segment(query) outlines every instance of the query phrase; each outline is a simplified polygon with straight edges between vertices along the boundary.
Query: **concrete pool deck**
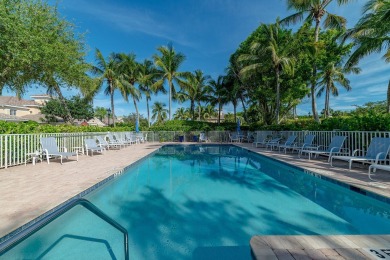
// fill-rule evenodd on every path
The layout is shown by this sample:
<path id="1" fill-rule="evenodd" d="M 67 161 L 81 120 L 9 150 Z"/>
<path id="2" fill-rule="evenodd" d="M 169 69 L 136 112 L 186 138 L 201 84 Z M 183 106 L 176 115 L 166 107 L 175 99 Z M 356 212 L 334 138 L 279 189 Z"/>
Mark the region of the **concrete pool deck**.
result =
<path id="1" fill-rule="evenodd" d="M 128 165 L 151 153 L 163 145 L 159 143 L 146 143 L 127 147 L 120 150 L 114 150 L 106 151 L 104 155 L 96 154 L 92 156 L 79 156 L 79 163 L 73 158 L 64 161 L 62 166 L 58 160 L 53 160 L 49 165 L 45 162 L 34 165 L 30 164 L 12 167 L 5 169 L 0 169 L 0 238 L 83 191 L 113 174 Z M 234 144 L 261 154 L 267 155 L 273 158 L 281 160 L 340 181 L 381 195 L 390 198 L 390 173 L 379 171 L 373 176 L 382 182 L 376 182 L 370 181 L 367 174 L 367 166 L 355 165 L 352 170 L 348 171 L 346 162 L 340 161 L 335 162 L 336 167 L 330 167 L 324 158 L 308 160 L 306 157 L 299 159 L 296 154 L 286 154 L 253 147 L 251 144 L 243 143 Z M 388 236 L 370 236 L 370 240 L 365 236 L 354 236 L 361 242 L 352 244 L 357 248 L 378 248 L 379 244 L 371 241 L 384 241 L 383 245 L 390 245 Z M 272 250 L 273 248 L 282 250 L 281 246 L 272 248 L 273 243 L 252 243 L 259 240 L 255 237 L 251 239 L 252 252 L 266 252 L 265 246 Z M 286 248 L 284 250 L 304 250 L 302 243 L 296 243 L 296 249 Z M 280 237 L 279 241 L 289 240 L 292 236 L 286 236 L 286 238 Z M 344 259 L 335 257 L 329 259 Z M 303 238 L 312 236 L 299 236 Z M 286 245 L 285 241 L 280 244 Z M 334 247 L 328 248 L 336 248 L 333 242 Z"/>

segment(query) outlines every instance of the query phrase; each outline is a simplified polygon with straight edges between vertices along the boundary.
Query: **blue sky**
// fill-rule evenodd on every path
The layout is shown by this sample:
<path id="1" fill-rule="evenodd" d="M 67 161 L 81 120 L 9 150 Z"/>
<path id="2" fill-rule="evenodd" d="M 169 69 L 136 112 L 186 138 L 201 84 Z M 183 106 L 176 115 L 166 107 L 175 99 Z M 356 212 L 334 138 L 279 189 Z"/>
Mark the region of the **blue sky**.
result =
<path id="1" fill-rule="evenodd" d="M 100 49 L 106 58 L 112 52 L 135 53 L 138 61 L 151 58 L 159 46 L 172 42 L 175 49 L 185 55 L 186 59 L 181 69 L 185 71 L 193 71 L 199 69 L 214 78 L 222 74 L 227 66 L 229 57 L 244 39 L 262 23 L 273 23 L 277 17 L 285 17 L 293 12 L 287 10 L 286 1 L 282 0 L 110 0 L 63 0 L 57 3 L 60 15 L 75 24 L 78 31 L 86 33 L 85 39 L 89 50 L 87 58 L 88 62 L 94 63 L 94 56 L 95 48 Z M 379 55 L 373 55 L 364 59 L 359 63 L 363 73 L 355 76 L 350 76 L 352 90 L 347 93 L 342 90 L 338 98 L 331 97 L 331 108 L 338 110 L 350 110 L 355 105 L 361 105 L 369 101 L 377 101 L 385 99 L 389 77 L 390 65 L 385 63 Z M 348 27 L 352 27 L 361 15 L 361 8 L 365 1 L 357 0 L 351 4 L 343 7 L 330 6 L 329 11 L 348 18 Z M 117 115 L 126 115 L 135 112 L 132 102 L 126 103 L 119 94 L 115 93 L 115 107 Z M 104 95 L 102 90 L 94 99 L 94 106 L 109 107 L 109 97 Z M 298 114 L 306 114 L 311 110 L 310 101 L 306 100 L 298 108 Z M 152 102 L 161 101 L 168 105 L 168 96 L 160 95 L 152 98 Z M 139 106 L 141 114 L 146 115 L 146 104 L 145 99 L 141 99 Z M 319 111 L 323 108 L 323 97 L 317 99 Z M 76 94 L 77 90 L 66 90 L 65 95 L 70 96 Z M 229 105 L 224 107 L 224 112 L 233 112 L 233 107 Z M 174 112 L 179 106 L 188 106 L 174 102 L 172 106 Z M 37 93 L 41 90 L 32 88 L 26 96 Z"/>

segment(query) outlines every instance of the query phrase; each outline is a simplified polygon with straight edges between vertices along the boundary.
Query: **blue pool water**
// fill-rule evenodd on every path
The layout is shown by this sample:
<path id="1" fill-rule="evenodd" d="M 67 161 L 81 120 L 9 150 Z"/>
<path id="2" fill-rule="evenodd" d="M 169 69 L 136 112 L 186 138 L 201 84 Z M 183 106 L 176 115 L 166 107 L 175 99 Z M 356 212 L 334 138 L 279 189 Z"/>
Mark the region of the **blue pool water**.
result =
<path id="1" fill-rule="evenodd" d="M 390 234 L 390 205 L 303 172 L 299 169 L 233 146 L 195 145 L 191 146 L 165 146 L 152 156 L 148 157 L 131 167 L 122 175 L 86 196 L 89 200 L 128 230 L 130 259 L 250 259 L 249 239 L 254 235 L 298 235 L 365 234 Z M 1 256 L 7 259 L 123 259 L 123 238 L 121 233 L 83 208 L 77 206 Z"/>

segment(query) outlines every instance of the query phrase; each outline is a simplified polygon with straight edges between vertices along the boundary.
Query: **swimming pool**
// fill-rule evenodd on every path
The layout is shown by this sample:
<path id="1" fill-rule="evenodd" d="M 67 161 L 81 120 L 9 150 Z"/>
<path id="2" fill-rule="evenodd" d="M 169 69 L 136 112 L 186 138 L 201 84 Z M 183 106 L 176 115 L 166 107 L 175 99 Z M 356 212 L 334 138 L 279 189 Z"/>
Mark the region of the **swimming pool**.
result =
<path id="1" fill-rule="evenodd" d="M 236 259 L 250 259 L 249 239 L 254 235 L 294 235 L 305 234 L 309 235 L 354 234 L 390 234 L 390 205 L 307 173 L 296 167 L 256 154 L 235 146 L 221 145 L 192 145 L 190 146 L 165 146 L 155 153 L 132 166 L 118 177 L 88 194 L 86 198 L 128 230 L 130 259 L 209 259 L 213 258 Z M 75 207 L 1 256 L 7 259 L 35 258 L 62 259 L 76 258 L 93 259 L 123 259 L 123 237 L 118 231 L 82 207 Z"/>

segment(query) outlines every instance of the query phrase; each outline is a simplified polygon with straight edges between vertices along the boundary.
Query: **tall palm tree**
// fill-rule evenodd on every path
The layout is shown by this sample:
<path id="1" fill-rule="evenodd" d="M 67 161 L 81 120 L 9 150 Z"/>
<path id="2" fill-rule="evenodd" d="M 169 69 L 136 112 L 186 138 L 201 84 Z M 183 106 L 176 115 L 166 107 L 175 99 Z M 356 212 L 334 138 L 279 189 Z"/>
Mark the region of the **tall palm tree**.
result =
<path id="1" fill-rule="evenodd" d="M 205 76 L 201 70 L 197 70 L 193 73 L 188 73 L 185 77 L 186 80 L 180 83 L 182 90 L 180 93 L 182 100 L 190 100 L 190 110 L 193 121 L 195 117 L 195 103 L 197 103 L 199 108 L 202 101 L 207 101 L 207 86 L 210 76 L 206 75 Z M 198 117 L 200 121 L 200 111 L 198 108 Z"/>
<path id="2" fill-rule="evenodd" d="M 179 72 L 179 67 L 185 61 L 185 56 L 181 53 L 176 53 L 171 43 L 167 46 L 162 46 L 157 49 L 160 53 L 160 55 L 154 55 L 153 57 L 155 64 L 157 68 L 157 73 L 161 79 L 154 84 L 158 87 L 163 85 L 164 81 L 168 81 L 169 103 L 169 120 L 171 120 L 171 106 L 172 98 L 175 98 L 176 91 L 175 90 L 174 82 L 179 82 L 184 73 Z"/>
<path id="3" fill-rule="evenodd" d="M 135 85 L 138 79 L 138 75 L 139 65 L 136 61 L 136 55 L 131 53 L 127 54 L 121 53 L 116 55 L 116 58 L 118 62 L 118 70 L 120 70 L 122 83 L 124 87 L 121 91 L 123 97 L 127 102 L 129 95 L 132 99 L 136 112 L 136 120 L 139 125 L 139 112 L 137 104 L 141 98 L 141 94 L 139 90 Z"/>
<path id="4" fill-rule="evenodd" d="M 221 76 L 218 76 L 217 80 L 211 79 L 209 82 L 209 86 L 207 90 L 207 91 L 209 95 L 209 100 L 210 102 L 213 106 L 218 105 L 218 125 L 220 125 L 220 118 L 223 106 L 227 103 L 226 97 L 227 95 L 227 89 L 225 88 L 224 81 L 224 76 L 219 75 Z"/>
<path id="5" fill-rule="evenodd" d="M 297 12 L 281 20 L 281 23 L 285 23 L 288 24 L 292 23 L 294 24 L 304 19 L 306 23 L 310 23 L 315 22 L 314 42 L 315 47 L 319 39 L 320 25 L 323 18 L 325 17 L 324 24 L 325 28 L 334 28 L 338 29 L 345 28 L 346 23 L 346 19 L 340 16 L 333 14 L 329 13 L 326 9 L 332 1 L 336 1 L 338 5 L 348 4 L 346 3 L 352 2 L 352 0 L 304 0 L 306 1 L 298 0 L 287 0 L 288 9 L 293 9 L 297 11 Z M 315 95 L 316 87 L 317 67 L 314 61 L 313 64 L 313 71 L 311 83 L 311 97 L 313 117 L 318 123 L 319 121 L 318 112 L 317 112 Z M 304 18 L 305 15 L 307 15 L 305 19 Z"/>
<path id="6" fill-rule="evenodd" d="M 290 52 L 287 41 L 289 38 L 285 36 L 280 27 L 278 21 L 277 23 L 268 25 L 264 24 L 261 25 L 262 30 L 268 41 L 266 45 L 256 41 L 251 45 L 249 54 L 243 54 L 238 58 L 242 61 L 251 62 L 241 70 L 241 74 L 251 73 L 264 65 L 263 64 L 264 60 L 269 60 L 271 64 L 275 77 L 276 103 L 275 116 L 277 125 L 280 123 L 280 83 L 280 77 L 283 72 L 292 73 L 294 66 L 294 60 L 293 56 Z"/>
<path id="7" fill-rule="evenodd" d="M 145 96 L 147 108 L 148 127 L 149 125 L 149 128 L 151 124 L 150 119 L 150 115 L 149 102 L 151 99 L 151 94 L 154 93 L 154 94 L 160 91 L 164 93 L 164 87 L 163 89 L 162 85 L 160 89 L 154 88 L 153 87 L 157 80 L 156 68 L 153 66 L 153 62 L 149 60 L 145 59 L 143 63 L 139 64 L 138 79 L 139 88 L 141 92 Z"/>
<path id="8" fill-rule="evenodd" d="M 325 90 L 325 103 L 324 116 L 329 118 L 330 112 L 329 114 L 330 108 L 330 93 L 334 96 L 338 96 L 339 92 L 336 84 L 341 86 L 348 91 L 351 90 L 350 81 L 346 78 L 344 74 L 352 72 L 355 73 L 359 73 L 360 69 L 355 67 L 349 68 L 345 68 L 331 61 L 325 68 L 320 75 L 320 80 L 318 83 L 319 88 L 317 93 L 317 97 L 320 97 Z"/>
<path id="9" fill-rule="evenodd" d="M 161 102 L 155 102 L 152 107 L 152 120 L 155 120 L 157 124 L 165 121 L 167 117 L 167 112 L 168 112 L 166 108 L 166 104 L 165 104 Z"/>
<path id="10" fill-rule="evenodd" d="M 105 95 L 109 95 L 111 104 L 111 112 L 114 128 L 115 126 L 115 119 L 114 96 L 114 92 L 116 89 L 123 90 L 125 87 L 122 80 L 122 76 L 119 71 L 118 67 L 118 63 L 116 59 L 116 54 L 112 53 L 106 60 L 103 56 L 100 50 L 96 49 L 95 57 L 97 65 L 92 67 L 92 72 L 99 77 L 97 79 L 97 84 L 93 92 L 92 96 L 96 95 L 100 90 L 106 81 L 107 85 L 104 91 Z"/>

